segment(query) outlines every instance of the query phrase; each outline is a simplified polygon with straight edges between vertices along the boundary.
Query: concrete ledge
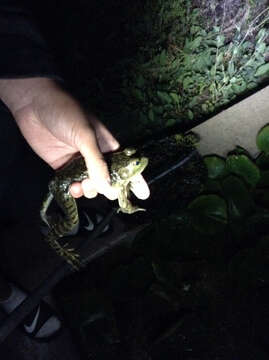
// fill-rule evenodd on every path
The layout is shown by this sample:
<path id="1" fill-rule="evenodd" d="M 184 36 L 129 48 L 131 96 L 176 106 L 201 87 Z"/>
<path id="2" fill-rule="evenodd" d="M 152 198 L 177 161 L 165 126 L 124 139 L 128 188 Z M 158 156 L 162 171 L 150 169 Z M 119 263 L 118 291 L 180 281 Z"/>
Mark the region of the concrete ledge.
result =
<path id="1" fill-rule="evenodd" d="M 192 129 L 195 133 L 199 134 L 201 138 L 198 149 L 202 155 L 212 154 L 213 153 L 225 156 L 225 155 L 237 145 L 240 145 L 249 151 L 251 155 L 255 157 L 259 152 L 256 146 L 256 134 L 265 124 L 269 123 L 269 85 L 267 87 L 250 96 L 249 97 L 225 110 L 203 123 L 197 126 Z"/>

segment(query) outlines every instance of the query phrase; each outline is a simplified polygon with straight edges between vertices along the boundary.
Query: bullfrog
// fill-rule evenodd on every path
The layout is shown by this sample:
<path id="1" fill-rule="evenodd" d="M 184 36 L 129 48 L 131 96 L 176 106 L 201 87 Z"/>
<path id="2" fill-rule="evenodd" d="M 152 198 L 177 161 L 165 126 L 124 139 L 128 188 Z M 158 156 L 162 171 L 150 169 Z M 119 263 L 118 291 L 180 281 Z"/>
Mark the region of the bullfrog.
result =
<path id="1" fill-rule="evenodd" d="M 66 261 L 76 269 L 79 269 L 79 255 L 73 250 L 59 244 L 58 239 L 66 235 L 70 235 L 77 232 L 79 225 L 79 216 L 76 201 L 69 192 L 70 185 L 74 182 L 81 181 L 88 177 L 86 165 L 82 156 L 73 159 L 63 167 L 56 171 L 55 177 L 50 181 L 48 186 L 49 190 L 44 200 L 40 211 L 40 215 L 43 222 L 47 224 L 48 228 L 48 233 L 44 238 L 58 254 L 66 259 Z M 135 156 L 136 150 L 132 148 L 127 148 L 122 151 L 109 154 L 106 157 L 111 179 L 111 186 L 118 188 L 118 201 L 119 207 L 118 212 L 130 214 L 140 211 L 144 211 L 145 209 L 133 205 L 128 198 L 132 180 L 137 175 L 142 173 L 148 164 L 148 158 L 139 156 Z M 63 215 L 58 214 L 53 218 L 47 215 L 47 211 L 53 198 L 62 210 Z"/>

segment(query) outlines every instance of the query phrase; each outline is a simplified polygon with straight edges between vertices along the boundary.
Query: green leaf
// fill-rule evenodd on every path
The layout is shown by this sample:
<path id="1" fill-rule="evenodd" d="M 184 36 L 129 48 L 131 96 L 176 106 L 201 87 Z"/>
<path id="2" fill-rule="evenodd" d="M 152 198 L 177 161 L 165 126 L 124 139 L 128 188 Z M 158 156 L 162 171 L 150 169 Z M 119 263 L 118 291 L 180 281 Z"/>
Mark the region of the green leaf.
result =
<path id="1" fill-rule="evenodd" d="M 143 88 L 145 84 L 145 80 L 141 74 L 137 77 L 136 82 L 136 86 L 140 88 Z"/>
<path id="2" fill-rule="evenodd" d="M 174 119 L 169 119 L 165 122 L 165 126 L 167 127 L 174 126 L 176 124 L 176 120 Z"/>
<path id="3" fill-rule="evenodd" d="M 159 58 L 160 65 L 162 66 L 166 65 L 167 61 L 167 59 L 166 50 L 163 50 L 160 55 Z"/>
<path id="4" fill-rule="evenodd" d="M 268 187 L 269 189 L 269 170 L 264 170 L 266 171 L 261 171 L 261 176 L 259 181 L 257 185 L 257 187 Z"/>
<path id="5" fill-rule="evenodd" d="M 230 175 L 222 181 L 223 194 L 227 202 L 229 215 L 233 218 L 243 217 L 249 214 L 252 208 L 253 203 L 250 193 L 242 180 L 237 177 L 233 175 Z"/>
<path id="6" fill-rule="evenodd" d="M 250 158 L 245 155 L 231 155 L 227 157 L 226 162 L 226 167 L 228 171 L 237 175 L 238 175 L 246 181 L 246 183 L 251 184 L 249 185 L 255 186 L 259 180 L 260 178 L 260 171 L 258 167 L 256 165 Z"/>
<path id="7" fill-rule="evenodd" d="M 134 97 L 138 100 L 143 102 L 145 101 L 145 97 L 142 91 L 138 89 L 134 89 L 136 88 L 132 89 L 132 93 Z"/>
<path id="8" fill-rule="evenodd" d="M 224 159 L 218 156 L 213 155 L 209 155 L 204 157 L 204 161 L 207 167 L 208 171 L 208 177 L 211 179 L 218 179 L 222 177 L 227 173 L 226 170 L 226 164 Z"/>
<path id="9" fill-rule="evenodd" d="M 193 51 L 194 50 L 197 49 L 200 45 L 203 38 L 201 37 L 203 36 L 199 36 L 197 37 L 191 42 L 190 47 Z"/>
<path id="10" fill-rule="evenodd" d="M 169 94 L 172 99 L 173 99 L 174 103 L 179 104 L 180 98 L 181 97 L 177 94 L 175 93 L 171 93 Z"/>
<path id="11" fill-rule="evenodd" d="M 188 118 L 191 120 L 193 120 L 194 116 L 193 112 L 189 109 L 188 112 Z"/>
<path id="12" fill-rule="evenodd" d="M 169 93 L 158 91 L 157 90 L 157 95 L 159 98 L 164 104 L 171 103 L 172 101 L 171 97 L 167 94 Z"/>
<path id="13" fill-rule="evenodd" d="M 256 142 L 257 146 L 259 149 L 260 150 L 268 154 L 269 154 L 269 125 L 266 125 L 259 131 L 256 138 Z"/>
<path id="14" fill-rule="evenodd" d="M 189 89 L 187 88 L 189 88 L 192 83 L 193 85 L 193 78 L 189 77 L 186 77 L 183 81 L 183 88 L 185 91 Z"/>
<path id="15" fill-rule="evenodd" d="M 154 121 L 154 113 L 152 109 L 153 108 L 151 108 L 148 113 L 148 116 L 150 121 Z"/>
<path id="16" fill-rule="evenodd" d="M 208 110 L 207 104 L 205 103 L 203 104 L 202 105 L 202 110 L 205 112 L 209 111 Z"/>
<path id="17" fill-rule="evenodd" d="M 266 50 L 266 44 L 263 42 L 259 43 L 257 43 L 255 50 L 260 53 L 263 54 Z"/>
<path id="18" fill-rule="evenodd" d="M 237 79 L 237 81 L 232 85 L 232 89 L 234 90 L 236 94 L 239 94 L 243 92 L 247 89 L 247 85 L 245 81 L 241 78 L 242 79 Z"/>
<path id="19" fill-rule="evenodd" d="M 257 83 L 253 81 L 249 82 L 247 85 L 247 89 L 251 90 L 257 87 Z"/>
<path id="20" fill-rule="evenodd" d="M 226 203 L 223 198 L 217 195 L 213 195 L 202 195 L 198 197 L 191 202 L 188 207 L 190 211 L 192 218 L 192 222 L 195 229 L 200 232 L 204 234 L 208 234 L 212 235 L 221 231 L 225 228 L 227 221 L 227 208 Z"/>
<path id="21" fill-rule="evenodd" d="M 234 150 L 232 155 L 243 155 L 250 156 L 250 155 L 246 149 L 238 145 L 237 145 Z"/>
<path id="22" fill-rule="evenodd" d="M 267 153 L 261 152 L 256 160 L 256 165 L 262 170 L 269 170 L 269 153 Z"/>
<path id="23" fill-rule="evenodd" d="M 263 28 L 262 29 L 261 28 L 256 36 L 256 41 L 259 43 L 260 42 L 265 38 L 267 34 L 266 35 L 266 30 L 267 29 Z"/>
<path id="24" fill-rule="evenodd" d="M 193 35 L 202 30 L 202 28 L 200 26 L 194 25 L 192 27 L 191 25 L 190 32 L 192 35 Z"/>
<path id="25" fill-rule="evenodd" d="M 218 35 L 217 38 L 217 46 L 220 47 L 224 45 L 225 37 L 225 36 L 221 34 L 222 35 Z"/>
<path id="26" fill-rule="evenodd" d="M 228 72 L 231 77 L 234 75 L 235 71 L 235 67 L 233 61 L 230 61 L 228 65 Z"/>
<path id="27" fill-rule="evenodd" d="M 254 76 L 257 77 L 263 76 L 264 75 L 269 74 L 269 63 L 267 63 L 262 65 L 256 70 L 256 71 Z"/>

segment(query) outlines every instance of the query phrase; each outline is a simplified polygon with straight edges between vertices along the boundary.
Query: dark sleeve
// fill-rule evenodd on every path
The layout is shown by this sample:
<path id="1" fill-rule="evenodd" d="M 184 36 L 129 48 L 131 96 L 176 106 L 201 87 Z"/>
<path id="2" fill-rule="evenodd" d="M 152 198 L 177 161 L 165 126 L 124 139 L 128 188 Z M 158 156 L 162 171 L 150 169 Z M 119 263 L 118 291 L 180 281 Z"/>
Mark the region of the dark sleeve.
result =
<path id="1" fill-rule="evenodd" d="M 35 22 L 30 8 L 24 0 L 14 1 L 16 0 L 0 0 L 0 78 L 46 77 L 62 80 L 53 57 Z M 49 18 L 48 25 L 49 27 Z"/>

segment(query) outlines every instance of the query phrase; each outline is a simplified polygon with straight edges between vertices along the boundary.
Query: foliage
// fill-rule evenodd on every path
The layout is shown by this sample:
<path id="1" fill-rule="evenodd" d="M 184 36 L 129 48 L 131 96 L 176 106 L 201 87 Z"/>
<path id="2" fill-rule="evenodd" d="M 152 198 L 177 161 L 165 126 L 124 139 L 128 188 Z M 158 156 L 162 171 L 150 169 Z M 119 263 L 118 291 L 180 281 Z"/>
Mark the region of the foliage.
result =
<path id="1" fill-rule="evenodd" d="M 121 110 L 123 117 L 129 118 L 130 122 L 134 121 L 137 131 L 147 128 L 166 128 L 180 123 L 184 121 L 191 123 L 202 117 L 206 117 L 232 101 L 254 89 L 268 77 L 269 71 L 268 57 L 269 49 L 268 45 L 269 35 L 268 23 L 269 17 L 269 9 L 264 1 L 260 1 L 258 5 L 250 2 L 236 1 L 233 6 L 230 0 L 212 2 L 179 0 L 158 1 L 145 1 L 142 13 L 135 12 L 138 23 L 129 25 L 129 31 L 137 38 L 138 48 L 137 52 L 129 62 L 125 60 L 112 69 L 113 74 L 117 73 L 121 74 L 121 78 L 117 101 L 124 100 Z"/>

